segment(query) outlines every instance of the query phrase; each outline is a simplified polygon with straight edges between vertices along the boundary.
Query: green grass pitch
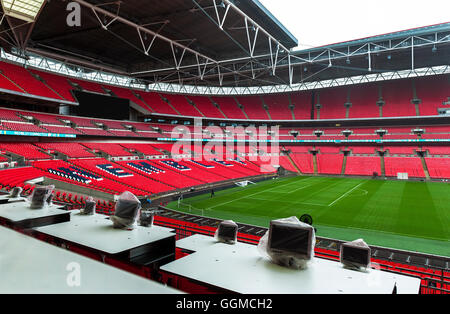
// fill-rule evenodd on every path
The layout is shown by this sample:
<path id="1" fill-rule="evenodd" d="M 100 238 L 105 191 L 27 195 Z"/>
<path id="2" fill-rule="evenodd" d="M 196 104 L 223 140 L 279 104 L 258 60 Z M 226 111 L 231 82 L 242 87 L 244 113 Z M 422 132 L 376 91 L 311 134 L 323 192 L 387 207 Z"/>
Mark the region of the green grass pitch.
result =
<path id="1" fill-rule="evenodd" d="M 326 177 L 292 177 L 266 181 L 243 188 L 239 187 L 217 192 L 212 198 L 207 194 L 183 200 L 180 206 L 178 202 L 172 202 L 168 207 L 181 211 L 222 219 L 231 219 L 238 222 L 268 227 L 270 220 L 294 216 L 298 217 L 306 213 L 313 217 L 318 236 L 348 241 L 362 238 L 368 243 L 372 245 L 446 256 L 450 256 L 450 187 L 449 183 L 398 181 Z"/>

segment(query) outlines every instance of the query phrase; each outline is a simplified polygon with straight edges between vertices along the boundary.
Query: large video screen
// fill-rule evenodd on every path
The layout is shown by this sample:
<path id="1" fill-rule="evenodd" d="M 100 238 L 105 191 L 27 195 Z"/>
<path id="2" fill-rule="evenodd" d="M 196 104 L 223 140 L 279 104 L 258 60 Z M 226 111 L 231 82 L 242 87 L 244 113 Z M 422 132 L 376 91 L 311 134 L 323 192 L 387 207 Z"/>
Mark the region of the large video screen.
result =
<path id="1" fill-rule="evenodd" d="M 116 97 L 78 91 L 74 91 L 74 94 L 80 105 L 72 109 L 75 110 L 71 113 L 79 116 L 119 120 L 130 120 L 130 100 Z"/>

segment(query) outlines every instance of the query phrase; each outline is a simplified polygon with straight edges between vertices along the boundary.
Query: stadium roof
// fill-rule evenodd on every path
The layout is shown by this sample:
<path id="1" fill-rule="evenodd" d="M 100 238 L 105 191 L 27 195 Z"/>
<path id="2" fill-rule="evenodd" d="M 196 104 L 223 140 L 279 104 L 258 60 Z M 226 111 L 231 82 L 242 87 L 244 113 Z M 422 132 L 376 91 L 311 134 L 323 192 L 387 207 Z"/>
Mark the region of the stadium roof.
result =
<path id="1" fill-rule="evenodd" d="M 32 54 L 58 60 L 70 65 L 127 76 L 148 84 L 167 83 L 185 85 L 239 87 L 281 85 L 291 85 L 309 81 L 435 66 L 449 63 L 450 23 L 383 35 L 299 51 L 295 50 L 298 44 L 297 39 L 257 0 L 173 0 L 169 1 L 141 0 L 113 1 L 109 0 L 52 0 L 44 3 L 34 19 L 25 23 L 7 15 L 7 23 L 0 24 L 0 42 L 4 51 L 26 56 Z M 79 24 L 70 24 L 68 19 L 76 13 L 79 6 Z"/>

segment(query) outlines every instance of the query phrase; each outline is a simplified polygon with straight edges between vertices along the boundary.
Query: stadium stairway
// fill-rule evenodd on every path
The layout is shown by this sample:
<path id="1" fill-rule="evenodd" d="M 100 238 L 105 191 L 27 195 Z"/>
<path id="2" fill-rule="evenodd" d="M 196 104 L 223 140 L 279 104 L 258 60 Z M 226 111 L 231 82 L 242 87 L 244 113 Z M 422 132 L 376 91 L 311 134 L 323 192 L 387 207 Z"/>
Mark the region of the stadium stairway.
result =
<path id="1" fill-rule="evenodd" d="M 285 155 L 287 156 L 288 160 L 297 171 L 298 173 L 302 175 L 303 174 L 300 169 L 297 165 L 293 160 L 290 154 Z"/>
<path id="2" fill-rule="evenodd" d="M 318 175 L 318 169 L 317 154 L 313 154 L 313 165 L 314 175 Z"/>
<path id="3" fill-rule="evenodd" d="M 249 117 L 246 112 L 244 107 L 238 100 L 234 95 L 233 97 L 232 97 L 234 101 L 236 104 L 236 105 L 248 121 Z"/>
<path id="4" fill-rule="evenodd" d="M 420 157 L 423 168 L 425 175 L 426 180 L 429 181 L 431 179 L 428 168 L 427 164 L 423 155 L 420 156 Z"/>
<path id="5" fill-rule="evenodd" d="M 212 99 L 212 97 L 208 96 L 208 98 L 210 101 L 218 110 L 223 116 L 225 119 L 229 119 L 222 109 L 219 104 Z"/>
<path id="6" fill-rule="evenodd" d="M 381 155 L 380 156 L 381 173 L 381 176 L 384 177 L 386 176 L 386 170 L 385 163 L 384 154 L 383 154 Z"/>
<path id="7" fill-rule="evenodd" d="M 344 154 L 342 166 L 341 175 L 345 175 L 346 168 L 347 158 L 347 154 Z"/>

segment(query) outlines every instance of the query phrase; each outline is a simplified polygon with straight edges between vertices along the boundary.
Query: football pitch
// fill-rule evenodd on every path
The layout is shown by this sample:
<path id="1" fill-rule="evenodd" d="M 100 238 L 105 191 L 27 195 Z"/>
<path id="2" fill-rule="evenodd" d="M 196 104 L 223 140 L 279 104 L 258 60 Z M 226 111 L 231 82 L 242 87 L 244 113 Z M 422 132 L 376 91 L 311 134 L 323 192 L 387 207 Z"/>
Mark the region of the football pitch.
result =
<path id="1" fill-rule="evenodd" d="M 306 214 L 311 215 L 318 236 L 347 241 L 363 238 L 368 244 L 372 245 L 446 256 L 450 256 L 450 185 L 446 183 L 380 180 L 349 178 L 321 177 L 291 177 L 266 181 L 244 187 L 238 187 L 216 192 L 214 196 L 207 194 L 185 199 L 180 202 L 172 202 L 169 207 L 176 210 L 212 218 L 228 219 L 247 224 L 268 227 L 270 220 Z"/>

